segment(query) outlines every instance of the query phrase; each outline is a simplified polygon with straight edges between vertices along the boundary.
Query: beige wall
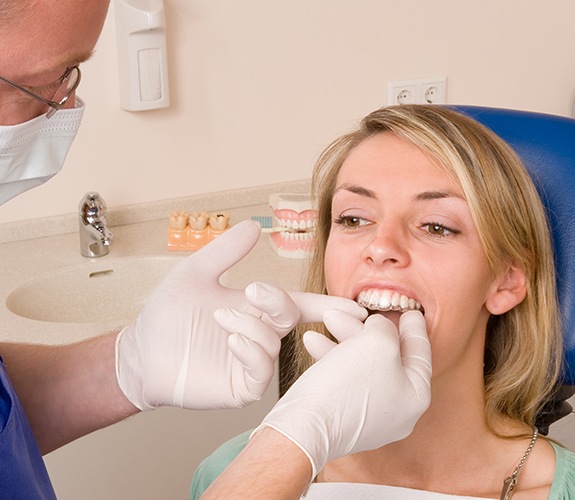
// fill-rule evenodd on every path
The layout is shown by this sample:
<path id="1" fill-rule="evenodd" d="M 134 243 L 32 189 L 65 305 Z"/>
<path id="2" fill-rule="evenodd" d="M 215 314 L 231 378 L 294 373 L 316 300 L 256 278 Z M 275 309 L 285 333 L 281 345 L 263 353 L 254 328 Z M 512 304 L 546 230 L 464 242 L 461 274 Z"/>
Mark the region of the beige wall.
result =
<path id="1" fill-rule="evenodd" d="M 79 93 L 88 103 L 83 125 L 62 173 L 49 183 L 10 202 L 0 209 L 0 222 L 74 212 L 81 196 L 88 190 L 99 190 L 111 207 L 233 188 L 307 178 L 317 153 L 333 137 L 351 127 L 356 120 L 374 108 L 386 104 L 388 81 L 444 75 L 448 77 L 448 102 L 508 107 L 570 116 L 575 90 L 575 3 L 571 0 L 458 0 L 394 2 L 382 0 L 166 0 L 172 106 L 166 110 L 131 114 L 119 108 L 119 100 L 113 7 L 110 12 L 94 58 L 83 66 L 84 78 Z"/>

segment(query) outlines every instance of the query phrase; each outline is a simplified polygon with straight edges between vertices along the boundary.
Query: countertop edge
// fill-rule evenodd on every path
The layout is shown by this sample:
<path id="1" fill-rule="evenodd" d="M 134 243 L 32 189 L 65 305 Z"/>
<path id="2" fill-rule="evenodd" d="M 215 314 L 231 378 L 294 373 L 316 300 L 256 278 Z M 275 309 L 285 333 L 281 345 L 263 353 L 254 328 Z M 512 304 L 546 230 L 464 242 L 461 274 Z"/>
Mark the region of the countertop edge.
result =
<path id="1" fill-rule="evenodd" d="M 203 210 L 208 211 L 223 210 L 267 203 L 270 194 L 277 192 L 286 192 L 309 193 L 311 186 L 310 179 L 299 180 L 216 192 L 198 194 L 187 197 L 168 199 L 114 207 L 109 205 L 107 219 L 111 227 L 137 223 L 160 219 L 175 210 Z M 78 230 L 77 213 L 72 213 L 5 223 L 0 224 L 0 244 L 39 238 L 75 232 Z"/>

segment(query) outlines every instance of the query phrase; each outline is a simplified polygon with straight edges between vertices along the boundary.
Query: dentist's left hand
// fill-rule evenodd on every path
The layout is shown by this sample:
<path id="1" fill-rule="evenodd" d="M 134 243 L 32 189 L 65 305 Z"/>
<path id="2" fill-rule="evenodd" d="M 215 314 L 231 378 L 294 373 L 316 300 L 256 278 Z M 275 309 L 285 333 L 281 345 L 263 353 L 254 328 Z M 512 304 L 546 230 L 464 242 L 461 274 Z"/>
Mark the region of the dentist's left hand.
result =
<path id="1" fill-rule="evenodd" d="M 375 449 L 400 440 L 411 434 L 416 423 L 429 406 L 431 399 L 431 350 L 424 317 L 420 311 L 408 311 L 401 315 L 398 329 L 391 320 L 377 314 L 372 315 L 363 323 L 340 311 L 328 311 L 323 318 L 331 334 L 341 342 L 336 344 L 317 332 L 309 331 L 304 335 L 304 344 L 309 353 L 318 361 L 304 372 L 272 409 L 253 433 L 252 437 L 266 427 L 271 427 L 289 439 L 303 451 L 310 461 L 313 479 L 329 461 L 349 454 Z"/>
<path id="2" fill-rule="evenodd" d="M 260 237 L 260 225 L 250 220 L 236 225 L 202 249 L 178 264 L 151 295 L 137 319 L 118 334 L 116 342 L 116 369 L 119 386 L 127 398 L 139 409 L 146 410 L 161 406 L 174 406 L 195 409 L 239 408 L 261 398 L 271 381 L 282 338 L 299 322 L 319 322 L 327 309 L 343 309 L 363 320 L 367 313 L 353 301 L 341 298 L 299 293 L 288 294 L 277 287 L 254 282 L 245 291 L 226 288 L 219 283 L 220 276 L 249 253 Z"/>

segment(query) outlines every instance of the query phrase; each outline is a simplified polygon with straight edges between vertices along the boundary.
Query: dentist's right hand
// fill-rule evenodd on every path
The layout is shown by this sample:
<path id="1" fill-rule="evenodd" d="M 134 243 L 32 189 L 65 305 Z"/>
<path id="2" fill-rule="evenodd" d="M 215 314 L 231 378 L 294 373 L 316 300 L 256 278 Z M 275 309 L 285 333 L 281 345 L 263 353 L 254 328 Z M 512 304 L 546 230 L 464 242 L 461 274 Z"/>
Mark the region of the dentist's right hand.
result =
<path id="1" fill-rule="evenodd" d="M 364 323 L 341 311 L 328 311 L 324 316 L 324 322 L 334 337 L 343 342 L 336 345 L 318 332 L 307 332 L 304 337 L 306 348 L 318 361 L 303 374 L 279 401 L 252 435 L 267 426 L 275 429 L 295 443 L 308 457 L 312 466 L 312 480 L 330 460 L 353 453 L 374 449 L 404 438 L 411 433 L 417 421 L 430 405 L 431 351 L 423 315 L 416 311 L 405 312 L 400 318 L 399 333 L 391 321 L 380 315 L 372 315 Z"/>
<path id="2" fill-rule="evenodd" d="M 299 322 L 320 322 L 326 309 L 343 309 L 363 320 L 368 313 L 350 299 L 302 293 L 289 294 L 276 287 L 260 283 L 251 284 L 245 291 L 224 287 L 219 281 L 221 275 L 247 255 L 260 238 L 260 225 L 252 221 L 245 221 L 236 225 L 197 252 L 180 262 L 154 291 L 136 320 L 121 331 L 116 338 L 116 373 L 120 389 L 132 404 L 143 411 L 164 405 L 194 409 L 239 408 L 261 398 L 272 379 L 281 339 Z"/>

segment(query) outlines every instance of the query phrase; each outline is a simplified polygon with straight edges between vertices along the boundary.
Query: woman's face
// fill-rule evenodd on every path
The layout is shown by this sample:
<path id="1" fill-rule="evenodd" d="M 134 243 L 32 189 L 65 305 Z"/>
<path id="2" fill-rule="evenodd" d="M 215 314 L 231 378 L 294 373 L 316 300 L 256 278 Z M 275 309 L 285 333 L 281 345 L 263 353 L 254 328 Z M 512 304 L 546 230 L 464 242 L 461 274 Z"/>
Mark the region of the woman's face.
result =
<path id="1" fill-rule="evenodd" d="M 489 314 L 486 305 L 490 295 L 497 292 L 498 283 L 490 270 L 466 201 L 459 185 L 440 168 L 432 163 L 419 148 L 390 133 L 382 133 L 368 139 L 355 148 L 344 163 L 338 176 L 332 204 L 332 223 L 325 256 L 325 273 L 328 293 L 367 302 L 370 309 L 379 311 L 398 323 L 400 312 L 391 310 L 419 307 L 423 309 L 433 350 L 435 370 L 450 363 L 482 363 L 484 335 Z"/>

